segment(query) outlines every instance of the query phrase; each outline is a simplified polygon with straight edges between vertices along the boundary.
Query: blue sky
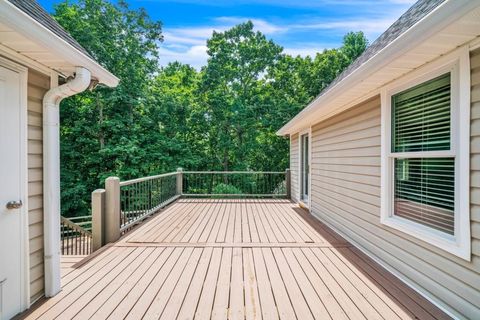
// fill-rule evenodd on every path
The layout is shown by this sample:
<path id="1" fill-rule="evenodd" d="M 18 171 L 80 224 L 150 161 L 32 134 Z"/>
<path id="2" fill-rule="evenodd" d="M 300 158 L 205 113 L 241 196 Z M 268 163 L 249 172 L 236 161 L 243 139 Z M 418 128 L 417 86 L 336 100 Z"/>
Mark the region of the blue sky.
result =
<path id="1" fill-rule="evenodd" d="M 165 40 L 161 45 L 160 54 L 161 65 L 177 60 L 199 68 L 207 62 L 206 40 L 211 34 L 213 30 L 222 31 L 247 20 L 252 20 L 256 28 L 284 47 L 285 52 L 295 55 L 312 55 L 324 49 L 338 47 L 341 43 L 343 35 L 349 31 L 364 31 L 370 42 L 374 40 L 416 1 L 413 0 L 236 0 L 127 0 L 132 8 L 145 7 L 153 19 L 162 21 Z M 51 13 L 54 5 L 62 0 L 37 0 Z"/>

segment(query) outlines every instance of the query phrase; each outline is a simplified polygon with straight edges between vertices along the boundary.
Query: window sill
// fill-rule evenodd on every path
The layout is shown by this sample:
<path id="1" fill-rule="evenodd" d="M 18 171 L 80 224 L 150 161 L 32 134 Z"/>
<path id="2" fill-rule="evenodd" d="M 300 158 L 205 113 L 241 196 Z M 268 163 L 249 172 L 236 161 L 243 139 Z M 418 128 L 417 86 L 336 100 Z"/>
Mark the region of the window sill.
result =
<path id="1" fill-rule="evenodd" d="M 398 216 L 391 216 L 382 219 L 381 223 L 389 227 L 400 231 L 441 249 L 467 261 L 471 261 L 470 246 L 458 244 L 456 237 L 409 220 Z"/>

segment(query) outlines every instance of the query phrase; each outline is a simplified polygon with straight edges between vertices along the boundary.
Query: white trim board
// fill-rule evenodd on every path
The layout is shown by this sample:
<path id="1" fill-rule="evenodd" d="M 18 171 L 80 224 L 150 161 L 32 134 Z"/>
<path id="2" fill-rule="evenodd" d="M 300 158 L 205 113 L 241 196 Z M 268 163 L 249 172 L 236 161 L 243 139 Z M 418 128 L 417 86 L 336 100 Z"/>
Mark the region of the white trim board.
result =
<path id="1" fill-rule="evenodd" d="M 389 86 L 397 81 L 408 77 L 412 74 L 423 68 L 427 65 L 431 63 L 435 63 L 439 60 L 443 59 L 444 56 L 449 56 L 452 52 L 456 52 L 459 48 L 447 52 L 443 57 L 439 57 L 428 63 L 410 71 L 406 74 L 399 78 L 390 81 L 381 87 L 375 89 L 363 95 L 340 107 L 333 109 L 320 118 L 313 121 L 309 121 L 305 126 L 286 134 L 292 135 L 302 131 L 308 130 L 308 128 L 314 126 L 335 116 L 347 110 L 352 109 L 361 104 L 375 97 L 380 96 L 383 88 Z M 469 47 L 469 51 L 474 51 L 480 48 L 480 36 L 464 45 Z M 277 135 L 279 134 L 277 131 Z"/>
<path id="2" fill-rule="evenodd" d="M 50 68 L 40 63 L 21 54 L 2 44 L 0 44 L 0 56 L 4 56 L 5 58 L 9 59 L 13 62 L 20 63 L 28 68 L 33 69 L 45 75 L 50 75 L 53 69 Z"/>
<path id="3" fill-rule="evenodd" d="M 312 127 L 299 132 L 298 137 L 298 193 L 297 191 L 298 198 L 298 202 L 309 209 L 311 208 L 311 204 L 312 192 L 311 187 L 312 165 Z M 309 150 L 308 155 L 309 168 L 308 181 L 308 186 L 309 192 L 308 201 L 306 204 L 303 200 L 302 197 L 303 177 L 301 167 L 302 169 L 302 135 L 308 135 L 308 141 L 309 145 L 308 146 Z"/>
<path id="4" fill-rule="evenodd" d="M 30 305 L 30 270 L 29 247 L 28 205 L 28 138 L 27 134 L 28 130 L 28 123 L 27 119 L 28 111 L 27 101 L 28 97 L 28 70 L 27 68 L 0 56 L 0 66 L 4 67 L 19 73 L 21 83 L 20 86 L 20 107 L 21 105 L 20 120 L 21 124 L 20 131 L 20 139 L 22 142 L 20 148 L 20 179 L 23 183 L 21 190 L 21 198 L 23 205 L 20 209 L 21 221 L 23 233 L 21 236 L 22 242 L 20 246 L 22 251 L 21 255 L 22 259 L 21 263 L 22 269 L 20 271 L 22 275 L 21 280 L 22 309 L 27 309 Z"/>

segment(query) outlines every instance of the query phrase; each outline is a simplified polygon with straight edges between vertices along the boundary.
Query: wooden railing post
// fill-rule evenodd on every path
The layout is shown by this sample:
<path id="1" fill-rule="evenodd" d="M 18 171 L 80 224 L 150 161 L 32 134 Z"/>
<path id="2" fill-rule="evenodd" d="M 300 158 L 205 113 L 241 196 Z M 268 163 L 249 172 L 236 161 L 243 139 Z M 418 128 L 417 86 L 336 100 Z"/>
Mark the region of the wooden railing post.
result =
<path id="1" fill-rule="evenodd" d="M 101 248 L 105 243 L 105 196 L 105 189 L 96 189 L 92 194 L 91 202 L 92 210 L 92 251 L 95 251 Z"/>
<path id="2" fill-rule="evenodd" d="M 117 241 L 120 237 L 120 179 L 117 177 L 110 177 L 106 179 L 105 184 L 106 195 L 105 196 L 105 211 L 106 213 L 104 221 L 105 223 L 105 243 L 109 243 Z"/>
<path id="3" fill-rule="evenodd" d="M 291 199 L 291 173 L 290 169 L 286 169 L 285 172 L 286 189 L 287 199 Z"/>
<path id="4" fill-rule="evenodd" d="M 176 185 L 176 194 L 178 195 L 182 195 L 183 193 L 183 169 L 181 168 L 177 168 Z"/>

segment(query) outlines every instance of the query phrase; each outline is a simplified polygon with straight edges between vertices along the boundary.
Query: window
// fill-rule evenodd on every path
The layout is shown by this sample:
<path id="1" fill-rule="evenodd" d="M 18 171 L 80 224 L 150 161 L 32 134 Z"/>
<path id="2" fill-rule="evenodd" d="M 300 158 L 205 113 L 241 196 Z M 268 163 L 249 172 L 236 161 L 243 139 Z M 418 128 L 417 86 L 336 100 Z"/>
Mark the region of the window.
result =
<path id="1" fill-rule="evenodd" d="M 469 112 L 470 108 L 469 63 L 468 51 L 459 50 L 452 55 L 445 57 L 433 64 L 417 71 L 406 79 L 401 80 L 385 89 L 382 94 L 382 223 L 414 236 L 468 260 L 470 259 L 469 211 Z"/>

